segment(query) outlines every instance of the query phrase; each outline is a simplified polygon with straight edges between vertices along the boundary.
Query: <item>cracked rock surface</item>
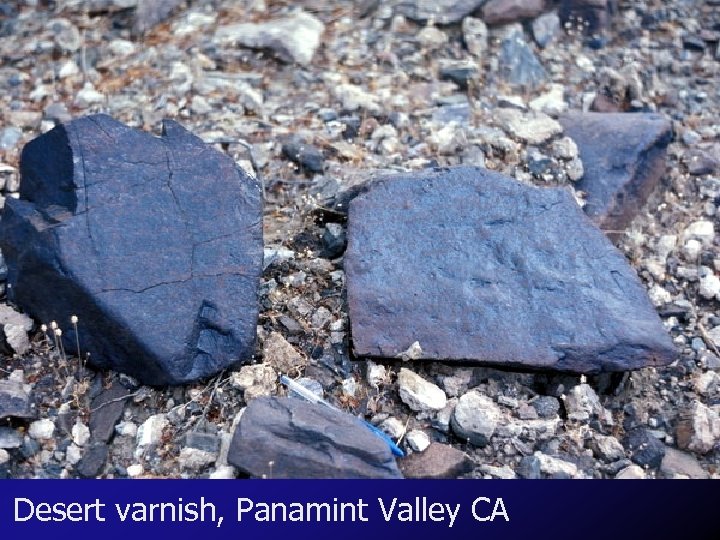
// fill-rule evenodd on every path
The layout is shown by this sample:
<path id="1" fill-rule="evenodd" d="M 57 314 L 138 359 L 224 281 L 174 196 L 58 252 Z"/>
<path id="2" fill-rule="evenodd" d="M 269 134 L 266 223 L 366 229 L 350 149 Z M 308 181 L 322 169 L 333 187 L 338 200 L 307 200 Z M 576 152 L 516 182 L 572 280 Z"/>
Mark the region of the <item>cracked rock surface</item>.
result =
<path id="1" fill-rule="evenodd" d="M 350 203 L 345 270 L 347 274 L 349 314 L 355 352 L 360 356 L 394 358 L 416 341 L 420 341 L 420 359 L 456 361 L 468 360 L 489 364 L 519 366 L 585 373 L 627 370 L 673 362 L 677 352 L 632 268 L 602 233 L 587 220 L 567 190 L 545 189 L 528 186 L 485 169 L 461 167 L 380 179 Z"/>
<path id="2" fill-rule="evenodd" d="M 147 384 L 177 384 L 205 378 L 250 357 L 254 348 L 257 314 L 256 291 L 262 269 L 262 198 L 259 184 L 239 169 L 230 158 L 213 150 L 172 120 L 164 122 L 162 138 L 127 127 L 106 115 L 92 115 L 57 127 L 26 145 L 21 157 L 22 189 L 18 200 L 7 201 L 0 231 L 0 243 L 8 265 L 8 299 L 41 321 L 67 321 L 74 313 L 85 313 L 87 323 L 78 328 L 79 338 L 97 366 L 130 374 Z M 75 342 L 74 329 L 65 333 L 66 347 L 70 350 Z"/>

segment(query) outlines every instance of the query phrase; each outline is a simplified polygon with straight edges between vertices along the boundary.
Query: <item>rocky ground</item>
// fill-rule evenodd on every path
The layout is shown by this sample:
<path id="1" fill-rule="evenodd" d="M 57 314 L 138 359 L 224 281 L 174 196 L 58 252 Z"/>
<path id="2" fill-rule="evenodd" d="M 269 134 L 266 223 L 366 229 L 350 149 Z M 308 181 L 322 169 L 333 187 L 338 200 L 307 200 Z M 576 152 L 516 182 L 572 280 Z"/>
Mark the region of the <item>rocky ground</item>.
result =
<path id="1" fill-rule="evenodd" d="M 86 370 L 82 349 L 61 350 L 49 321 L 33 321 L 2 306 L 6 353 L 0 369 L 0 477 L 235 477 L 240 473 L 227 463 L 231 436 L 242 408 L 257 395 L 284 395 L 277 373 L 298 376 L 332 403 L 381 427 L 411 456 L 398 462 L 407 476 L 618 478 L 720 478 L 720 243 L 716 234 L 720 196 L 720 95 L 714 83 L 720 67 L 720 7 L 716 1 L 619 1 L 603 32 L 578 19 L 563 25 L 553 7 L 519 15 L 498 2 L 481 14 L 489 24 L 449 8 L 428 18 L 422 1 L 277 2 L 258 0 L 195 0 L 155 26 L 126 0 L 22 0 L 0 6 L 0 101 L 0 177 L 5 197 L 17 197 L 19 154 L 24 144 L 63 119 L 103 111 L 128 124 L 158 133 L 161 118 L 172 117 L 263 180 L 265 195 L 265 260 L 255 365 L 190 386 L 149 388 L 124 375 Z M 460 164 L 483 166 L 535 184 L 572 186 L 584 173 L 576 147 L 551 121 L 562 111 L 595 109 L 659 112 L 674 123 L 663 185 L 616 242 L 642 279 L 677 347 L 678 359 L 668 367 L 611 376 L 586 377 L 396 360 L 380 364 L 353 358 L 346 307 L 343 258 L 348 190 L 381 173 Z M 271 25 L 255 35 L 247 23 Z M 57 321 L 61 330 L 73 322 Z"/>

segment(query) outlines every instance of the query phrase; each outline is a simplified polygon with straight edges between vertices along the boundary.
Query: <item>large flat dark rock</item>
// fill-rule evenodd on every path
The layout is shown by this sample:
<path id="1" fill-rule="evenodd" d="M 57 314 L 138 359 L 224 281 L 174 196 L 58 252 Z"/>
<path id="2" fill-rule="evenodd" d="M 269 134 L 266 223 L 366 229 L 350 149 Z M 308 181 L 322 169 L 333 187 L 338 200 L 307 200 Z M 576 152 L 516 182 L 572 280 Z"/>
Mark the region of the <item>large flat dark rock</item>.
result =
<path id="1" fill-rule="evenodd" d="M 649 195 L 661 181 L 665 173 L 666 148 L 672 137 L 672 127 L 670 122 L 660 115 L 648 113 L 570 113 L 559 118 L 565 133 L 576 142 L 586 172 L 576 186 L 587 194 L 586 212 L 599 226 L 613 237 L 623 232 L 645 204 Z"/>
<path id="2" fill-rule="evenodd" d="M 378 179 L 349 203 L 348 246 L 345 256 L 350 321 L 355 354 L 364 357 L 396 357 L 417 341 L 422 349 L 420 360 L 462 361 L 586 373 L 626 370 L 670 363 L 675 357 L 675 349 L 634 270 L 605 236 L 589 221 L 568 191 L 560 188 L 535 188 L 482 168 L 453 168 Z"/>
<path id="3" fill-rule="evenodd" d="M 75 335 L 69 317 L 78 315 L 80 348 L 91 353 L 91 362 L 97 366 L 131 374 L 145 384 L 177 384 L 202 379 L 251 357 L 254 346 L 258 311 L 256 291 L 262 269 L 262 200 L 260 184 L 240 170 L 231 158 L 210 148 L 175 122 L 165 121 L 161 138 L 128 127 L 104 115 L 93 115 L 62 125 L 28 143 L 21 154 L 21 199 L 7 201 L 0 226 L 0 245 L 8 266 L 8 299 L 42 322 L 59 321 L 68 351 L 75 351 Z"/>
<path id="4" fill-rule="evenodd" d="M 233 436 L 227 461 L 252 477 L 283 478 L 401 478 L 395 459 L 386 443 L 352 415 L 333 410 L 321 404 L 315 404 L 292 398 L 260 397 L 251 401 L 244 412 Z"/>

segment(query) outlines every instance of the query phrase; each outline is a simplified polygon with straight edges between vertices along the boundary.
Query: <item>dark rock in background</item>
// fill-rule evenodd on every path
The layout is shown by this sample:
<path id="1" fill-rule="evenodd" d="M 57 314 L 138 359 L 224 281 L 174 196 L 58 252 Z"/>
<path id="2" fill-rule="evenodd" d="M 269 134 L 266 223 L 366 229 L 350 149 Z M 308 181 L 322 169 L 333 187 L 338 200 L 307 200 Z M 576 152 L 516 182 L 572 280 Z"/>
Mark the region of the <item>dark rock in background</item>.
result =
<path id="1" fill-rule="evenodd" d="M 401 478 L 400 473 L 388 446 L 359 420 L 351 415 L 333 410 L 321 404 L 314 404 L 291 398 L 260 397 L 251 401 L 244 412 L 233 436 L 227 461 L 253 477 L 284 478 Z"/>
<path id="2" fill-rule="evenodd" d="M 472 461 L 465 453 L 448 445 L 434 442 L 430 444 L 426 450 L 420 453 L 414 453 L 400 461 L 400 468 L 406 478 L 426 478 L 439 479 L 444 478 L 448 479 L 455 478 L 470 471 L 472 467 Z"/>
<path id="3" fill-rule="evenodd" d="M 610 14 L 614 8 L 615 0 L 562 0 L 560 3 L 559 14 L 562 24 L 579 25 L 582 20 L 583 26 L 583 32 L 590 35 L 598 35 L 603 33 L 607 28 Z"/>
<path id="4" fill-rule="evenodd" d="M 79 4 L 92 15 L 108 13 L 113 15 L 113 18 L 119 26 L 130 28 L 136 35 L 141 35 L 165 20 L 181 7 L 187 4 L 187 0 L 90 0 Z"/>
<path id="5" fill-rule="evenodd" d="M 610 233 L 621 233 L 643 207 L 649 195 L 660 182 L 665 173 L 665 159 L 667 146 L 672 138 L 672 124 L 660 115 L 647 113 L 570 113 L 559 118 L 566 135 L 571 137 L 577 144 L 584 168 L 584 175 L 576 187 L 587 194 L 586 212 L 597 225 Z"/>
<path id="6" fill-rule="evenodd" d="M 467 16 L 472 14 L 481 8 L 487 0 L 407 0 L 399 3 L 396 7 L 396 12 L 416 22 L 425 23 L 431 20 L 436 24 L 445 25 L 457 23 Z"/>
<path id="7" fill-rule="evenodd" d="M 490 0 L 482 7 L 482 19 L 489 25 L 500 25 L 537 17 L 543 13 L 547 6 L 546 0 Z"/>
<path id="8" fill-rule="evenodd" d="M 322 173 L 324 169 L 324 157 L 321 151 L 313 145 L 303 143 L 297 140 L 289 140 L 282 144 L 282 152 L 285 157 L 299 165 L 303 171 L 313 173 Z"/>
<path id="9" fill-rule="evenodd" d="M 461 89 L 466 90 L 468 87 L 469 81 L 477 76 L 478 70 L 477 65 L 471 63 L 461 62 L 444 62 L 439 64 L 439 72 L 438 74 L 441 80 L 448 80 L 453 82 Z"/>
<path id="10" fill-rule="evenodd" d="M 344 262 L 347 279 L 349 312 L 354 350 L 358 356 L 395 358 L 418 340 L 422 350 L 420 360 L 462 361 L 586 373 L 626 370 L 671 363 L 677 354 L 633 269 L 602 233 L 590 223 L 567 190 L 530 187 L 494 172 L 473 168 L 453 168 L 378 179 L 350 203 L 347 249 Z"/>
<path id="11" fill-rule="evenodd" d="M 147 384 L 178 384 L 205 378 L 249 358 L 253 354 L 258 312 L 256 293 L 262 266 L 262 197 L 259 183 L 242 172 L 229 157 L 213 150 L 173 121 L 165 121 L 161 138 L 129 128 L 105 115 L 94 115 L 57 127 L 26 145 L 21 156 L 21 199 L 7 200 L 0 228 L 0 245 L 8 266 L 9 299 L 42 322 L 59 321 L 68 350 L 75 349 L 75 334 L 68 320 L 77 313 L 80 345 L 97 367 L 128 373 Z"/>

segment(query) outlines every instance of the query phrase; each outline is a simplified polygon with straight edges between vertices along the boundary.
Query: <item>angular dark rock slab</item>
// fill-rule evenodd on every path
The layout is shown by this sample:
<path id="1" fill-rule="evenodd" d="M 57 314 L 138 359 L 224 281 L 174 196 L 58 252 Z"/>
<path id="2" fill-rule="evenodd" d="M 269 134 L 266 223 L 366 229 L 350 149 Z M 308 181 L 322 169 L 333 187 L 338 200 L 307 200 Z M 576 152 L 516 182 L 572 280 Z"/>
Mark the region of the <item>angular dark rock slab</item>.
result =
<path id="1" fill-rule="evenodd" d="M 348 246 L 343 264 L 347 275 L 349 313 L 355 354 L 366 357 L 396 357 L 417 341 L 422 349 L 420 360 L 462 361 L 586 373 L 626 370 L 671 363 L 677 353 L 634 270 L 629 266 L 624 257 L 586 217 L 569 192 L 560 188 L 536 188 L 484 169 L 460 167 L 378 179 L 349 203 Z"/>
<path id="2" fill-rule="evenodd" d="M 114 433 L 116 425 L 122 416 L 126 401 L 132 393 L 122 385 L 116 382 L 109 388 L 103 389 L 101 393 L 92 400 L 89 427 L 92 441 L 108 443 L 112 437 Z"/>
<path id="3" fill-rule="evenodd" d="M 509 84 L 532 88 L 542 85 L 547 79 L 547 73 L 544 67 L 525 39 L 523 31 L 516 31 L 504 38 L 500 44 L 499 59 L 499 71 L 502 78 Z"/>
<path id="4" fill-rule="evenodd" d="M 75 334 L 69 321 L 72 314 L 79 316 L 79 340 L 82 351 L 90 351 L 93 365 L 130 374 L 146 384 L 177 384 L 202 379 L 249 358 L 253 353 L 258 311 L 256 292 L 262 268 L 262 201 L 260 184 L 240 170 L 231 158 L 212 149 L 173 121 L 164 121 L 162 138 L 132 129 L 104 115 L 93 115 L 62 125 L 30 142 L 21 154 L 21 198 L 6 203 L 0 228 L 0 245 L 8 266 L 8 299 L 42 322 L 58 321 L 69 351 L 75 350 Z"/>
<path id="5" fill-rule="evenodd" d="M 227 461 L 253 477 L 284 478 L 402 478 L 388 446 L 352 415 L 333 410 L 321 404 L 314 404 L 292 398 L 258 397 L 250 402 L 243 414 L 233 436 Z"/>
<path id="6" fill-rule="evenodd" d="M 565 133 L 577 143 L 585 174 L 576 186 L 587 194 L 586 212 L 594 222 L 613 237 L 624 230 L 645 204 L 649 195 L 660 182 L 665 173 L 666 148 L 672 137 L 671 123 L 660 115 L 649 113 L 570 113 L 559 118 Z"/>

